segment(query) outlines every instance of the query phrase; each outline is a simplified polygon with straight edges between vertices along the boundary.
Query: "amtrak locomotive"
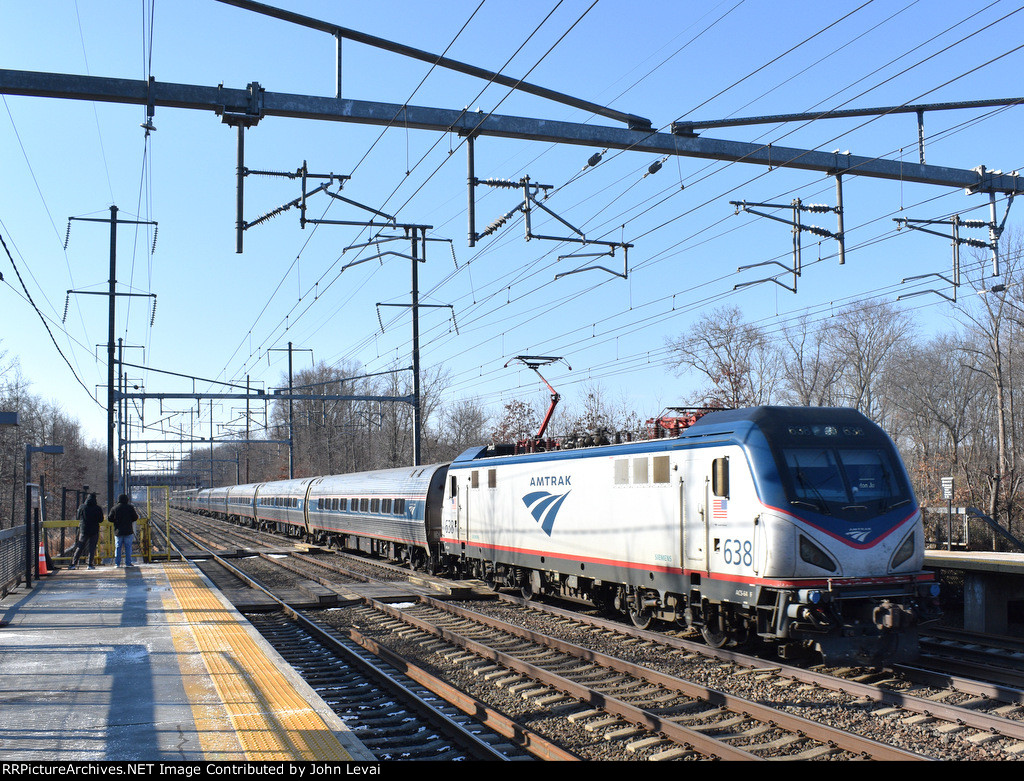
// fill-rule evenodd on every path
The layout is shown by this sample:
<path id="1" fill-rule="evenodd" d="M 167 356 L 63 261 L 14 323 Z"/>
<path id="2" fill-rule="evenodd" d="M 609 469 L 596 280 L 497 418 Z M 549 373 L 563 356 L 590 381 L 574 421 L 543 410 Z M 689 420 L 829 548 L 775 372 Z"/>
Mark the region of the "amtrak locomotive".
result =
<path id="1" fill-rule="evenodd" d="M 458 577 L 479 577 L 498 587 L 519 589 L 525 598 L 548 593 L 574 596 L 628 615 L 641 628 L 657 620 L 698 628 L 709 645 L 771 643 L 783 658 L 816 651 L 828 662 L 872 664 L 910 660 L 918 654 L 918 625 L 937 616 L 938 588 L 931 573 L 923 571 L 924 538 L 921 514 L 899 455 L 887 434 L 863 415 L 851 409 L 761 407 L 708 413 L 672 438 L 516 455 L 496 446 L 472 448 L 450 463 L 208 490 L 185 499 L 184 507 L 258 526 L 268 526 L 323 543 L 375 552 L 409 561 L 413 566 Z"/>

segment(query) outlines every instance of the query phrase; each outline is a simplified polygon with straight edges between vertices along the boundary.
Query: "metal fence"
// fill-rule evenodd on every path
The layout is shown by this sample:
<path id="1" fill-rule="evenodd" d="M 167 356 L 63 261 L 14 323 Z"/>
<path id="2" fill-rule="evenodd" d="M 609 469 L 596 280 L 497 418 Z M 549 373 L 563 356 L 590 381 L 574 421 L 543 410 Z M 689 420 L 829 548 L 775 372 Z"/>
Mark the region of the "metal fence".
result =
<path id="1" fill-rule="evenodd" d="M 0 530 L 0 596 L 4 596 L 20 582 L 24 582 L 26 565 L 25 530 L 23 525 L 15 528 Z"/>

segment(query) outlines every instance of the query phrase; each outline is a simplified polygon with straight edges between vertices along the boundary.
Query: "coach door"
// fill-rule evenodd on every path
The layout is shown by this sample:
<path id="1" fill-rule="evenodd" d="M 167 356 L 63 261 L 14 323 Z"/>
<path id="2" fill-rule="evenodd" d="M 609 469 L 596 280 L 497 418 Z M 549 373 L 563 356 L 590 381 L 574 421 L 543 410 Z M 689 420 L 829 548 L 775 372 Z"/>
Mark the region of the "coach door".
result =
<path id="1" fill-rule="evenodd" d="M 707 533 L 706 507 L 709 490 L 706 472 L 698 463 L 691 462 L 686 465 L 681 483 L 684 551 L 684 569 L 706 571 L 707 567 L 706 547 Z"/>
<path id="2" fill-rule="evenodd" d="M 469 517 L 470 519 L 469 507 L 471 494 L 470 487 L 471 483 L 468 475 L 466 479 L 460 486 L 458 483 L 458 477 L 453 478 L 457 492 L 456 502 L 457 506 L 458 528 L 458 539 L 462 542 L 468 542 L 469 538 Z"/>

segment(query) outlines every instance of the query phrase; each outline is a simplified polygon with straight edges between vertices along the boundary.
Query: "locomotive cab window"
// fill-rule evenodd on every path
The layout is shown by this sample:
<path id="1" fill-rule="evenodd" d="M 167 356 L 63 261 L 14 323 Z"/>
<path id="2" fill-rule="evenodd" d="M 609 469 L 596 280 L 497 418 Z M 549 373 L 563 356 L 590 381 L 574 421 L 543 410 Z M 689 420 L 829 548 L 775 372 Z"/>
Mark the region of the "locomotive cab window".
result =
<path id="1" fill-rule="evenodd" d="M 729 462 L 728 457 L 713 459 L 712 466 L 712 491 L 715 496 L 724 497 L 729 497 Z"/>

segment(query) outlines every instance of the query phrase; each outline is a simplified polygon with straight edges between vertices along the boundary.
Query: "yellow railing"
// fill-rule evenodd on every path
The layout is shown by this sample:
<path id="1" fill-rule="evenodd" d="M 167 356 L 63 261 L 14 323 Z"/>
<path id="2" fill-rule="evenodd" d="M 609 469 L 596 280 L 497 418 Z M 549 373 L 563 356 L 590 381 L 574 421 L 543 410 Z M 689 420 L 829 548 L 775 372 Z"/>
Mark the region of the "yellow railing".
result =
<path id="1" fill-rule="evenodd" d="M 52 561 L 63 563 L 70 563 L 77 540 L 79 525 L 78 520 L 54 520 L 43 522 L 46 550 Z M 138 556 L 147 562 L 152 560 L 151 524 L 148 516 L 138 519 L 133 547 L 133 556 Z M 96 556 L 98 561 L 109 559 L 113 560 L 115 547 L 113 525 L 104 521 L 100 526 L 99 538 L 97 544 Z"/>
<path id="2" fill-rule="evenodd" d="M 137 556 L 147 562 L 153 561 L 153 535 L 158 535 L 164 542 L 160 558 L 170 559 L 171 551 L 169 540 L 169 500 L 170 492 L 169 487 L 156 489 L 163 490 L 165 496 L 163 517 L 153 517 L 153 501 L 147 488 L 146 515 L 138 520 L 135 527 L 136 531 L 133 543 L 133 557 Z M 53 562 L 70 563 L 77 540 L 79 525 L 78 520 L 52 520 L 41 523 L 47 552 Z M 98 562 L 108 558 L 113 562 L 115 547 L 113 524 L 105 521 L 101 523 L 96 555 Z"/>

